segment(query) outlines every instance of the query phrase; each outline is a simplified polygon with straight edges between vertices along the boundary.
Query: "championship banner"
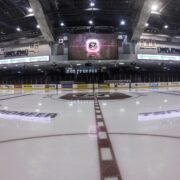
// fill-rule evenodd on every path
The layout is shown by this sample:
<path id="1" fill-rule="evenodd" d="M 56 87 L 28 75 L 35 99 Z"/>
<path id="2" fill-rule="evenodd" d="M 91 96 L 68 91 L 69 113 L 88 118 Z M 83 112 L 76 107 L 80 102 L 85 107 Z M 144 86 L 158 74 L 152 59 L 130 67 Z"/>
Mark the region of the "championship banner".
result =
<path id="1" fill-rule="evenodd" d="M 39 51 L 39 41 L 31 43 L 30 42 L 29 51 L 29 52 L 38 53 Z"/>
<path id="2" fill-rule="evenodd" d="M 4 48 L 0 47 L 0 56 L 4 55 Z"/>

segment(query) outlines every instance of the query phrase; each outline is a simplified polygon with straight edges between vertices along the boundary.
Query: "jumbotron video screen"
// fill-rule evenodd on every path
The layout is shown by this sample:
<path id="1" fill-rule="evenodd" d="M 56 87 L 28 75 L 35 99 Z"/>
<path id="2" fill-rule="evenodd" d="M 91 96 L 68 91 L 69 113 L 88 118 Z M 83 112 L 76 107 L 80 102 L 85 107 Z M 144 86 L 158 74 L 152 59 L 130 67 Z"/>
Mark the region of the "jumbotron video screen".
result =
<path id="1" fill-rule="evenodd" d="M 88 33 L 86 34 L 70 35 L 69 38 L 69 60 L 105 60 L 118 59 L 118 55 L 117 36 L 114 34 L 100 34 L 92 33 Z"/>

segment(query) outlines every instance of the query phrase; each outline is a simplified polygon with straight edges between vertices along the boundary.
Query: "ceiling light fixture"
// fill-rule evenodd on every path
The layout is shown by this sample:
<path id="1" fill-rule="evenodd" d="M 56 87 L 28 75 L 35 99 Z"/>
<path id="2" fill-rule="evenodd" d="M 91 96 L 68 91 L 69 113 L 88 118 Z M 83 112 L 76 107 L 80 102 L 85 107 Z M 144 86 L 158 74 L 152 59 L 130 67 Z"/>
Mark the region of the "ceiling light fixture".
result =
<path id="1" fill-rule="evenodd" d="M 33 9 L 32 8 L 28 8 L 28 12 L 31 13 L 33 12 Z"/>
<path id="2" fill-rule="evenodd" d="M 34 13 L 30 13 L 25 16 L 27 19 L 27 17 L 31 17 L 34 16 Z"/>
<path id="3" fill-rule="evenodd" d="M 123 20 L 121 20 L 120 25 L 123 26 L 127 23 Z"/>
<path id="4" fill-rule="evenodd" d="M 60 24 L 61 27 L 65 26 L 65 25 L 62 21 Z"/>
<path id="5" fill-rule="evenodd" d="M 164 29 L 168 29 L 170 27 L 168 25 L 164 25 Z"/>
<path id="6" fill-rule="evenodd" d="M 91 20 L 89 20 L 89 24 L 92 25 L 93 23 L 93 21 Z"/>
<path id="7" fill-rule="evenodd" d="M 15 29 L 19 32 L 22 31 L 20 27 L 18 27 Z"/>
<path id="8" fill-rule="evenodd" d="M 145 23 L 145 27 L 149 27 L 149 23 Z"/>
<path id="9" fill-rule="evenodd" d="M 84 10 L 87 11 L 100 11 L 100 9 L 98 8 L 93 7 L 92 9 L 91 7 Z"/>
<path id="10" fill-rule="evenodd" d="M 158 10 L 158 5 L 152 5 L 151 9 L 151 13 L 154 14 L 160 14 L 160 10 Z"/>
<path id="11" fill-rule="evenodd" d="M 95 6 L 95 3 L 94 2 L 90 2 L 90 6 L 93 7 Z"/>
<path id="12" fill-rule="evenodd" d="M 153 11 L 157 11 L 158 9 L 158 5 L 154 5 L 156 4 L 152 5 L 151 10 Z"/>

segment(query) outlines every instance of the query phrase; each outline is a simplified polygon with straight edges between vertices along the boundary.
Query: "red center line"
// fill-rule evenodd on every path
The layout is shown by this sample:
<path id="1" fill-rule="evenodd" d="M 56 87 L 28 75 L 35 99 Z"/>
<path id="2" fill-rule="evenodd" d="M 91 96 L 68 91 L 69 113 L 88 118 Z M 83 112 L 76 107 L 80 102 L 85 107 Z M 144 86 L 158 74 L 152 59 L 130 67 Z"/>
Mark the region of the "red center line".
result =
<path id="1" fill-rule="evenodd" d="M 108 133 L 104 118 L 100 107 L 99 102 L 96 95 L 94 93 L 94 106 L 96 118 L 97 133 L 98 147 L 99 158 L 100 164 L 100 168 L 101 180 L 122 180 L 122 178 L 120 172 L 115 155 L 110 138 L 108 134 Z"/>

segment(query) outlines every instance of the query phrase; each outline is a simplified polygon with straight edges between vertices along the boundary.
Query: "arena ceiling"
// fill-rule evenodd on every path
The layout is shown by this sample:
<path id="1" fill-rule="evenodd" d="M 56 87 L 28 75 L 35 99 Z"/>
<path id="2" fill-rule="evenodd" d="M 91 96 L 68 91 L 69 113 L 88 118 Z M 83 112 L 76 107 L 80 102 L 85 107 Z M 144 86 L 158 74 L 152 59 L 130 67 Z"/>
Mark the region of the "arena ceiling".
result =
<path id="1" fill-rule="evenodd" d="M 98 32 L 107 33 L 115 32 L 128 35 L 131 39 L 135 34 L 136 30 L 137 31 L 155 34 L 164 34 L 172 36 L 180 36 L 180 0 L 0 0 L 0 42 L 8 41 L 20 38 L 29 38 L 41 36 L 44 36 L 44 32 L 46 31 L 46 27 L 39 24 L 38 13 L 43 13 L 49 29 L 52 34 L 54 40 L 57 40 L 57 37 L 62 34 L 86 32 Z M 39 2 L 42 8 L 42 11 L 34 12 L 34 8 L 31 9 L 32 4 Z M 153 6 L 155 12 L 150 12 L 152 7 Z M 141 24 L 141 31 L 140 29 Z"/>

